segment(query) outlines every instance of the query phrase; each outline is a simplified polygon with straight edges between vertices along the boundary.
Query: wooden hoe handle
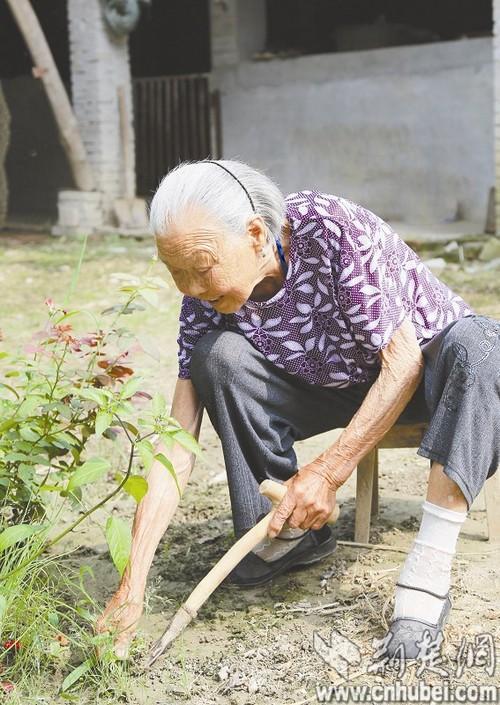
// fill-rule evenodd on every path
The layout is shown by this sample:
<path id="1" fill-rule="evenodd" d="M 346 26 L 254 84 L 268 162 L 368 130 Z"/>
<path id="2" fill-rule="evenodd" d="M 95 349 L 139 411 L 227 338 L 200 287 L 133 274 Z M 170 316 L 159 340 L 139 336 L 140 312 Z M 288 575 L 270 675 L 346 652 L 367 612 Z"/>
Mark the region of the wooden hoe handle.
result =
<path id="1" fill-rule="evenodd" d="M 160 639 L 153 646 L 148 656 L 146 667 L 151 666 L 167 647 L 184 629 L 196 616 L 199 609 L 236 565 L 262 540 L 266 537 L 269 525 L 274 513 L 274 508 L 286 494 L 288 487 L 271 480 L 265 480 L 260 485 L 260 492 L 271 500 L 274 506 L 272 510 L 251 529 L 242 536 L 222 557 L 196 587 L 176 613 L 171 623 Z M 327 522 L 332 524 L 337 520 L 339 513 L 337 504 Z"/>

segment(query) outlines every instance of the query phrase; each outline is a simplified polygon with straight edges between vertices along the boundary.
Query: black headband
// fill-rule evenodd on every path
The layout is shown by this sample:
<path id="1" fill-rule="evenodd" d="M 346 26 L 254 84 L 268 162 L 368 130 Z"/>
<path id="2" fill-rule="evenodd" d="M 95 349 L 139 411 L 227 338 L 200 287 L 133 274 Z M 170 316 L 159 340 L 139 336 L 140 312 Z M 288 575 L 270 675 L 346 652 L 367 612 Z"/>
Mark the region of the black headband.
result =
<path id="1" fill-rule="evenodd" d="M 220 163 L 216 161 L 208 160 L 204 160 L 203 164 L 204 163 L 210 163 L 218 166 L 232 176 L 240 185 L 245 192 L 248 198 L 252 208 L 253 212 L 256 213 L 256 210 L 252 199 L 247 189 L 236 175 Z"/>

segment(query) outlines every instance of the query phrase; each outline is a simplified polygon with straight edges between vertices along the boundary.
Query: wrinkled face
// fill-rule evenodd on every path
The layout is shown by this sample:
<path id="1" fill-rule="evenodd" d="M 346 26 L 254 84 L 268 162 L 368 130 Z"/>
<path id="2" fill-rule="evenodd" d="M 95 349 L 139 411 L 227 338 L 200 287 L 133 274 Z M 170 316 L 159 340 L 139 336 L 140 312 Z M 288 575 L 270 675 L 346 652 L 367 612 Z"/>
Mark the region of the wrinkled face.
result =
<path id="1" fill-rule="evenodd" d="M 266 245 L 266 234 L 264 222 L 259 215 L 251 219 L 243 236 L 236 236 L 228 233 L 224 226 L 208 216 L 204 211 L 193 208 L 183 214 L 174 225 L 169 228 L 167 233 L 157 237 L 158 254 L 169 270 L 177 287 L 183 294 L 210 302 L 214 309 L 221 313 L 234 313 L 250 298 L 252 291 L 265 275 L 262 269 L 262 250 Z"/>

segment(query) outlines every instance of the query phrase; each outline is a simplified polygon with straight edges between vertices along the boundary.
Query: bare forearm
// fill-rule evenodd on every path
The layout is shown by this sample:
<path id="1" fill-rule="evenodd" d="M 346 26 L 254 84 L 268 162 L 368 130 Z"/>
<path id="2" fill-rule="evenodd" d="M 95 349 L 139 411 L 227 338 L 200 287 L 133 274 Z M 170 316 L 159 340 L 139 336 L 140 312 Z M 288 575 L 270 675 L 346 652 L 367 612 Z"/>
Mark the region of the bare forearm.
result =
<path id="1" fill-rule="evenodd" d="M 406 328 L 398 336 L 397 345 L 383 356 L 380 374 L 369 391 L 360 407 L 338 439 L 315 460 L 320 466 L 332 489 L 337 489 L 345 482 L 359 462 L 383 437 L 391 428 L 414 394 L 421 380 L 424 368 L 424 362 L 417 343 Z"/>
<path id="2" fill-rule="evenodd" d="M 137 507 L 132 530 L 132 542 L 131 557 L 122 579 L 122 586 L 136 594 L 142 594 L 145 588 L 147 577 L 159 542 L 169 525 L 178 505 L 180 497 L 174 480 L 162 464 L 155 460 L 148 475 L 148 491 Z M 198 439 L 202 418 L 202 407 L 190 382 L 181 381 L 177 384 L 171 411 L 171 414 L 182 426 L 187 431 Z M 177 444 L 168 452 L 160 442 L 156 447 L 155 451 L 165 453 L 172 463 L 182 492 L 184 491 L 194 464 L 194 456 L 181 446 Z"/>

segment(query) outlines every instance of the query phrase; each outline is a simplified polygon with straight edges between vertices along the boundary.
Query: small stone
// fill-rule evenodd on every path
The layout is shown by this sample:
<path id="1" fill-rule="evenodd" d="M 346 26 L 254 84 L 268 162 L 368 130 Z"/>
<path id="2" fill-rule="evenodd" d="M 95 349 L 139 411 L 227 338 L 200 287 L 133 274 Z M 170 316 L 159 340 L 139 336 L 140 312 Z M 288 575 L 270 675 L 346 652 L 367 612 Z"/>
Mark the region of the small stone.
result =
<path id="1" fill-rule="evenodd" d="M 247 689 L 250 694 L 254 694 L 258 692 L 260 688 L 260 687 L 255 677 L 251 676 L 248 681 L 247 685 Z"/>
<path id="2" fill-rule="evenodd" d="M 228 679 L 230 671 L 229 666 L 225 665 L 220 668 L 218 673 L 218 677 L 220 681 L 224 681 Z"/>
<path id="3" fill-rule="evenodd" d="M 434 273 L 438 273 L 442 271 L 446 268 L 447 264 L 444 258 L 438 257 L 439 258 L 434 258 L 424 261 L 424 264 Z"/>
<path id="4" fill-rule="evenodd" d="M 500 258 L 500 238 L 496 237 L 492 237 L 487 240 L 482 249 L 479 255 L 479 260 L 484 262 L 488 262 L 495 259 Z"/>

